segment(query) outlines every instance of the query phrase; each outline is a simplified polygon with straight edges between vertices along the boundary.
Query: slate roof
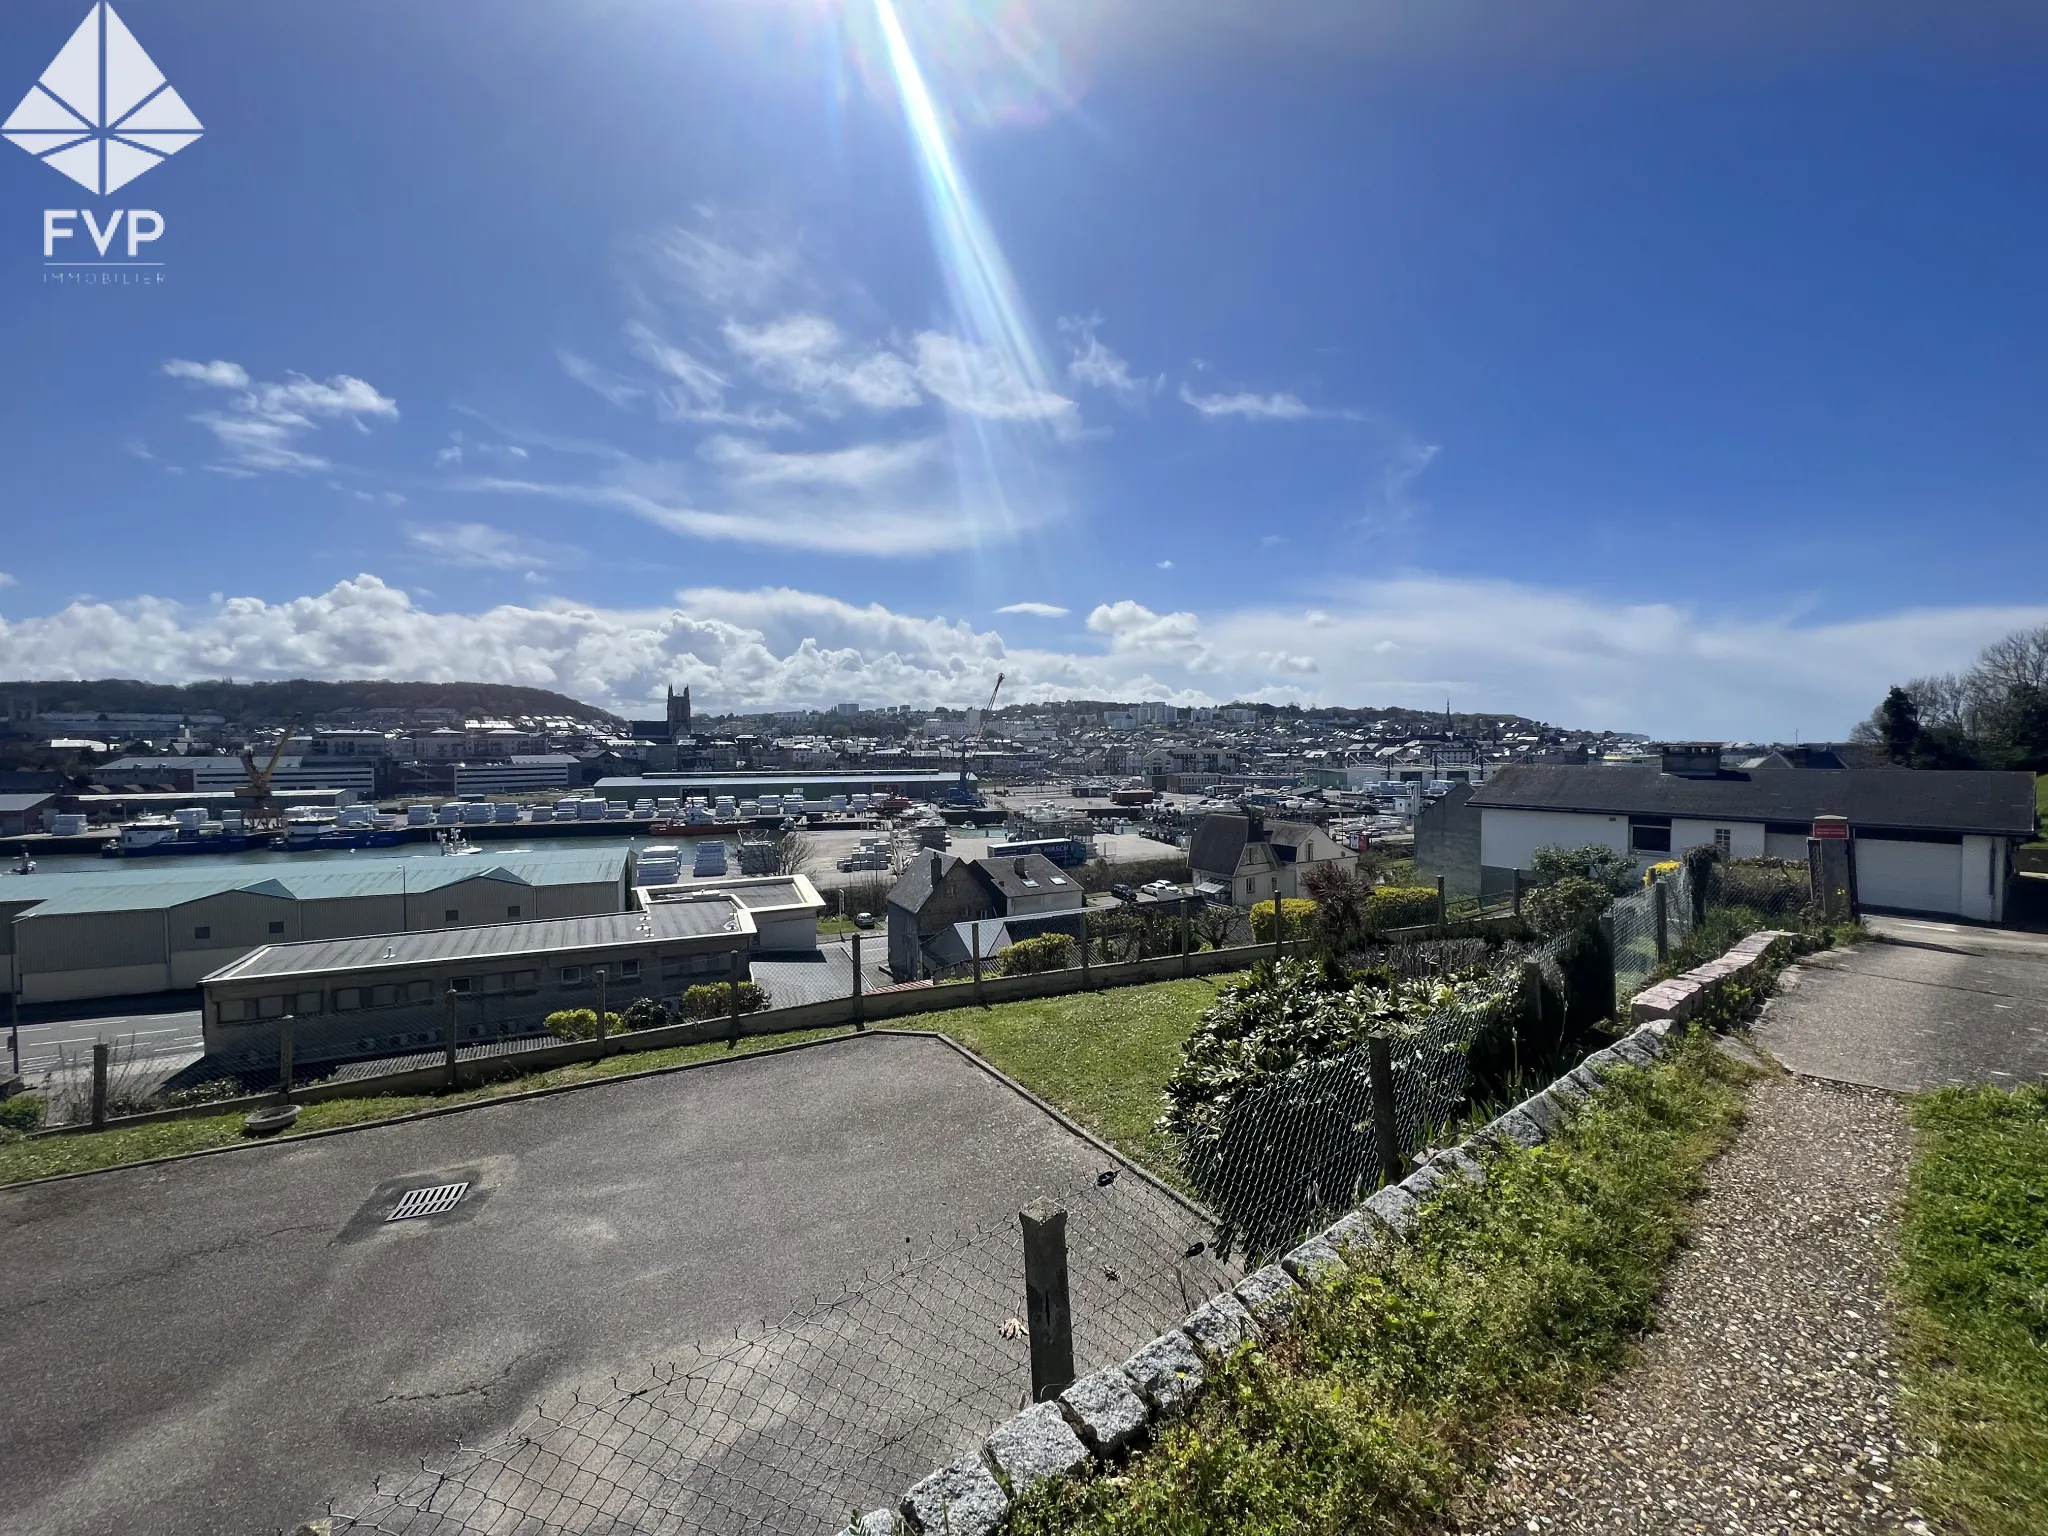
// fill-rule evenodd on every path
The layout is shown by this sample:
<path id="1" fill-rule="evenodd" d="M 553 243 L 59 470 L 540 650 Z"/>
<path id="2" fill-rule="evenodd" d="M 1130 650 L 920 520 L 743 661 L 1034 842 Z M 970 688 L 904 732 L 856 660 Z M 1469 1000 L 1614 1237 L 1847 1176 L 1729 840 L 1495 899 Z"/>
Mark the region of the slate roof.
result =
<path id="1" fill-rule="evenodd" d="M 1234 876 L 1244 847 L 1250 835 L 1250 820 L 1242 815 L 1210 814 L 1199 822 L 1190 848 L 1190 865 L 1193 870 L 1219 873 L 1228 878 Z"/>
<path id="2" fill-rule="evenodd" d="M 933 850 L 921 852 L 910 861 L 887 897 L 888 904 L 903 907 L 912 912 L 920 912 L 936 885 L 960 861 L 957 856 Z"/>
<path id="3" fill-rule="evenodd" d="M 1040 896 L 1055 892 L 1071 894 L 1078 889 L 1075 882 L 1042 854 L 1032 854 L 982 858 L 974 861 L 977 873 L 1006 900 Z"/>
<path id="4" fill-rule="evenodd" d="M 1652 766 L 1564 766 L 1519 764 L 1503 768 L 1473 793 L 1469 804 L 1483 809 L 1527 809 L 1755 822 L 1809 823 L 1818 815 L 1846 815 L 1853 828 L 2032 837 L 2035 829 L 2034 775 L 2024 772 L 1954 771 L 1883 769 L 1725 771 L 1713 779 L 1667 775 Z"/>

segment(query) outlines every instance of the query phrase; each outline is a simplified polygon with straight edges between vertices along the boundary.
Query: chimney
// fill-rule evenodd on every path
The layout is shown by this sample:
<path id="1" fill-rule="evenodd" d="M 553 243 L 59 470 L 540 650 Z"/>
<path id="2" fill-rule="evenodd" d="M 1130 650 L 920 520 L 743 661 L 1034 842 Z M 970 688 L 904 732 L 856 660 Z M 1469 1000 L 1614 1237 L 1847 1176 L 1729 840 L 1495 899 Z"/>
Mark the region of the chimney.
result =
<path id="1" fill-rule="evenodd" d="M 1693 778 L 1715 778 L 1721 774 L 1721 743 L 1717 742 L 1660 743 L 1660 771 L 1666 775 Z"/>

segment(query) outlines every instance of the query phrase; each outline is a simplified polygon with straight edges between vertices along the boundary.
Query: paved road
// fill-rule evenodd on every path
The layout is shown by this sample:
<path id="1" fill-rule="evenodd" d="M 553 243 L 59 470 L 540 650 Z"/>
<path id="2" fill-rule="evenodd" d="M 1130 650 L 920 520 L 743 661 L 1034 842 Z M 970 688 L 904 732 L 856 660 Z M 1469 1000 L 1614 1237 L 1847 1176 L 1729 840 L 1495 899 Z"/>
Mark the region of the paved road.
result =
<path id="1" fill-rule="evenodd" d="M 119 1046 L 136 1057 L 176 1057 L 165 1064 L 166 1072 L 199 1056 L 202 1047 L 200 1011 L 192 1009 L 178 1012 L 115 1015 L 21 1024 L 18 1029 L 21 1072 L 31 1078 L 66 1065 L 89 1068 L 92 1045 L 101 1040 Z"/>
<path id="2" fill-rule="evenodd" d="M 800 1051 L 296 1143 L 0 1192 L 0 1349 L 10 1385 L 0 1424 L 0 1533 L 236 1533 L 284 1529 L 451 1444 L 501 1435 L 531 1402 L 713 1342 L 904 1255 L 906 1241 L 976 1222 L 1007 1223 L 1041 1191 L 1093 1184 L 1105 1156 L 939 1041 L 874 1033 Z M 449 1217 L 388 1225 L 381 1219 L 401 1190 L 469 1178 L 476 1189 Z"/>
<path id="3" fill-rule="evenodd" d="M 1783 992 L 1768 1004 L 1754 1031 L 1757 1040 L 1795 1073 L 1903 1091 L 1953 1084 L 2020 1082 L 2048 1074 L 2048 936 L 1901 919 L 1872 919 L 1882 941 L 1815 955 L 1785 973 Z"/>

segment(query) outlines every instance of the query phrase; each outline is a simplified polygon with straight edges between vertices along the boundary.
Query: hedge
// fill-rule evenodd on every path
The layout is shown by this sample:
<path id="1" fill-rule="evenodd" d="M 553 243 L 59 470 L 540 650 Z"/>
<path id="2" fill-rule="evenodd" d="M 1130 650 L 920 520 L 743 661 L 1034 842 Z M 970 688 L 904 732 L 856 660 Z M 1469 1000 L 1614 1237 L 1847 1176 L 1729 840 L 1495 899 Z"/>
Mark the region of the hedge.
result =
<path id="1" fill-rule="evenodd" d="M 1069 968 L 1077 963 L 1078 945 L 1068 934 L 1053 932 L 1014 943 L 1002 952 L 997 973 L 1003 976 L 1029 975 Z"/>
<path id="2" fill-rule="evenodd" d="M 579 1040 L 594 1039 L 597 1034 L 597 1015 L 594 1009 L 559 1010 L 549 1014 L 544 1021 L 549 1033 L 561 1040 Z M 606 1010 L 606 1034 L 623 1033 L 623 1021 L 618 1013 Z"/>
<path id="3" fill-rule="evenodd" d="M 1366 915 L 1368 927 L 1374 931 L 1436 923 L 1440 917 L 1437 891 L 1431 887 L 1410 887 L 1382 886 L 1373 888 L 1368 898 Z"/>
<path id="4" fill-rule="evenodd" d="M 690 1019 L 708 1019 L 728 1016 L 732 1011 L 732 989 L 729 983 L 707 983 L 690 986 L 679 998 L 681 1015 Z M 768 1006 L 768 995 L 764 988 L 751 981 L 738 983 L 738 1012 L 747 1013 L 763 1010 Z"/>
<path id="5" fill-rule="evenodd" d="M 1315 901 L 1299 898 L 1282 898 L 1285 938 L 1299 940 L 1308 938 L 1317 909 Z M 1274 936 L 1274 901 L 1270 898 L 1249 909 L 1254 942 L 1271 942 Z"/>

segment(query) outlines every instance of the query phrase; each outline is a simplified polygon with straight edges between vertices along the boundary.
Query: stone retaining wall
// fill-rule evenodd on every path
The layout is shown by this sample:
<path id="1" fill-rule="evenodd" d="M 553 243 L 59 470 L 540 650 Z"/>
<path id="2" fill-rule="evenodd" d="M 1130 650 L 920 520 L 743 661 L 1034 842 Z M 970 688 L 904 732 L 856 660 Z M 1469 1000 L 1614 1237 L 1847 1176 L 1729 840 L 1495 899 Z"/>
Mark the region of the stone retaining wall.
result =
<path id="1" fill-rule="evenodd" d="M 1658 1019 L 1689 1020 L 1730 982 L 1747 982 L 1771 960 L 1782 957 L 1782 949 L 1797 936 L 1786 931 L 1764 930 L 1747 936 L 1721 957 L 1637 993 L 1631 1001 L 1629 1021 L 1638 1025 Z"/>

